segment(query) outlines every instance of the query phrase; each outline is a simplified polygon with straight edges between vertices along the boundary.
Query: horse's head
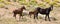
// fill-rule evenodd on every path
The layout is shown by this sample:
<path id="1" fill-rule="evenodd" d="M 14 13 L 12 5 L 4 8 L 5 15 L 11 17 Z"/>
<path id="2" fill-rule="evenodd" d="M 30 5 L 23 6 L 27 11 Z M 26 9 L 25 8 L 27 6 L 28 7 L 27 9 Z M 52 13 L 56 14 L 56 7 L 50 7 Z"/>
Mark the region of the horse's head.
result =
<path id="1" fill-rule="evenodd" d="M 41 8 L 39 7 L 37 7 L 37 9 L 39 12 Z"/>
<path id="2" fill-rule="evenodd" d="M 51 5 L 51 10 L 53 10 L 53 5 Z"/>
<path id="3" fill-rule="evenodd" d="M 52 5 L 48 8 L 51 10 L 53 10 L 53 5 Z"/>
<path id="4" fill-rule="evenodd" d="M 37 7 L 36 10 L 38 12 L 40 12 L 41 8 L 39 7 Z"/>
<path id="5" fill-rule="evenodd" d="M 22 9 L 26 10 L 25 6 L 23 6 Z"/>
<path id="6" fill-rule="evenodd" d="M 40 7 L 37 7 L 37 10 L 40 10 Z"/>

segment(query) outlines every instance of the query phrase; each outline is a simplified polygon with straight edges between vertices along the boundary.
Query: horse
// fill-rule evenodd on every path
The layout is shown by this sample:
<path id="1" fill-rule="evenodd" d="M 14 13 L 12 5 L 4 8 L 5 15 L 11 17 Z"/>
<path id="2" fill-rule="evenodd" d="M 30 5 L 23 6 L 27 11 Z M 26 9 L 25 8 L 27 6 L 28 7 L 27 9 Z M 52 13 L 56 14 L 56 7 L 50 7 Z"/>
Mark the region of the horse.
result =
<path id="1" fill-rule="evenodd" d="M 29 14 L 31 19 L 31 15 L 33 14 L 34 16 L 34 12 L 30 11 Z"/>
<path id="2" fill-rule="evenodd" d="M 13 15 L 14 13 L 13 18 L 14 16 L 16 20 L 16 15 L 19 14 L 20 15 L 19 18 L 22 17 L 23 18 L 22 14 L 24 9 L 25 10 L 26 10 L 25 6 L 21 6 L 23 7 L 17 9 L 13 11 Z"/>
<path id="3" fill-rule="evenodd" d="M 45 15 L 46 15 L 45 18 L 45 22 L 47 17 L 48 17 L 48 20 L 51 21 L 49 17 L 50 12 L 53 10 L 53 5 L 51 5 L 51 6 L 45 9 L 43 9 L 39 7 L 36 8 L 36 11 L 39 11 L 34 14 L 34 19 L 37 18 L 38 20 L 38 13 Z"/>

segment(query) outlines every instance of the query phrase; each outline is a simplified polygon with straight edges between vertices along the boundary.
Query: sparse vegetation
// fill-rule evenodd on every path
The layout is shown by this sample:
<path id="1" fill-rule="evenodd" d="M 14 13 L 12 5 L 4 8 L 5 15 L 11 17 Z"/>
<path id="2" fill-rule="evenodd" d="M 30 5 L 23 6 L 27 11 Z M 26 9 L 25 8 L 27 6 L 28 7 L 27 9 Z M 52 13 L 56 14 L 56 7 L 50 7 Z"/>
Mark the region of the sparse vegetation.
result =
<path id="1" fill-rule="evenodd" d="M 35 23 L 37 24 L 60 24 L 60 13 L 59 12 L 60 12 L 60 0 L 52 0 L 51 2 L 50 0 L 44 0 L 42 2 L 38 4 L 36 0 L 29 0 L 29 2 L 27 2 L 25 0 L 18 0 L 18 2 L 16 2 L 17 0 L 12 0 L 12 1 L 9 0 L 0 0 L 0 24 L 35 24 Z M 54 5 L 53 12 L 51 12 L 52 14 L 50 14 L 51 17 L 52 15 L 55 16 L 56 18 L 52 18 L 52 21 L 51 22 L 45 21 L 43 20 L 43 17 L 39 16 L 39 19 L 38 18 L 36 22 L 34 21 L 36 19 L 30 18 L 28 15 L 25 14 L 25 16 L 23 15 L 23 19 L 20 20 L 19 22 L 17 22 L 17 19 L 20 19 L 17 17 L 17 19 L 14 19 L 12 11 L 15 10 L 15 8 L 17 9 L 18 8 L 20 7 L 20 5 L 25 5 L 27 10 L 29 10 L 29 11 L 31 10 L 32 12 L 36 7 L 35 6 L 38 6 L 43 8 L 46 8 L 48 7 L 52 4 Z M 32 5 L 32 7 L 30 7 Z M 5 12 L 6 14 L 4 14 Z M 24 17 L 26 17 L 25 19 Z M 19 7 L 16 7 L 19 6 Z M 31 16 L 34 17 L 34 16 Z M 11 3 L 11 2 L 13 2 Z M 18 4 L 20 4 L 18 5 Z M 55 13 L 57 13 L 55 14 Z M 1 14 L 3 14 L 1 15 Z M 39 19 L 41 19 L 39 20 Z M 57 20 L 57 19 L 59 19 Z M 6 14 L 7 14 L 7 15 Z M 18 15 L 17 15 L 18 16 Z M 29 20 L 28 19 L 29 19 Z M 36 23 L 37 22 L 37 23 Z M 41 23 L 40 22 L 41 22 Z M 55 23 L 56 22 L 56 23 Z"/>
<path id="2" fill-rule="evenodd" d="M 4 4 L 0 4 L 0 8 L 3 8 L 4 6 Z"/>
<path id="3" fill-rule="evenodd" d="M 40 15 L 39 18 L 39 19 L 43 19 Z"/>
<path id="4" fill-rule="evenodd" d="M 19 20 L 22 22 L 26 22 L 28 20 L 25 18 Z"/>
<path id="5" fill-rule="evenodd" d="M 5 2 L 4 4 L 8 5 L 12 3 L 10 2 Z"/>
<path id="6" fill-rule="evenodd" d="M 7 24 L 17 24 L 17 21 L 11 18 L 5 18 L 7 19 L 3 18 L 5 19 L 0 19 L 0 23 Z"/>
<path id="7" fill-rule="evenodd" d="M 2 2 L 3 4 L 4 0 L 0 0 L 0 2 Z"/>

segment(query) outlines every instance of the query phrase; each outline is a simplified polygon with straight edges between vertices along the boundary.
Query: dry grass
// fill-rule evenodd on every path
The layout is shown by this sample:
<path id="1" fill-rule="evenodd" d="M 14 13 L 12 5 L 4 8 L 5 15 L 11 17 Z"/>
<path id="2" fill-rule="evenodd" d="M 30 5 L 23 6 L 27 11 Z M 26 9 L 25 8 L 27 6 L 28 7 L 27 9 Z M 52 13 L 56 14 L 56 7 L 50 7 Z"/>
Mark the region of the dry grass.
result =
<path id="1" fill-rule="evenodd" d="M 40 17 L 44 15 L 39 16 L 39 17 L 38 21 L 37 19 L 33 19 L 33 15 L 31 19 L 28 15 L 25 15 L 22 20 L 20 17 L 20 21 L 16 19 L 14 19 L 13 14 L 14 13 L 9 12 L 9 9 L 8 11 L 4 9 L 4 11 L 1 10 L 4 8 L 0 9 L 0 10 L 3 14 L 5 11 L 5 15 L 2 15 L 0 19 L 0 24 L 60 24 L 60 14 L 59 16 L 60 12 L 59 14 L 60 10 L 59 11 L 60 8 L 54 8 L 53 11 L 52 10 L 50 14 L 51 18 L 50 16 L 51 20 L 49 23 L 49 21 L 45 21 L 43 17 Z M 0 14 L 1 14 L 1 13 L 0 12 Z"/>
<path id="2" fill-rule="evenodd" d="M 46 21 L 45 22 L 44 17 L 40 17 L 43 15 L 39 16 L 39 17 L 38 21 L 37 19 L 33 19 L 33 15 L 31 19 L 29 16 L 30 15 L 24 15 L 22 20 L 21 17 L 19 22 L 17 19 L 19 19 L 19 17 L 16 18 L 16 20 L 13 16 L 13 15 L 12 11 L 19 8 L 21 6 L 17 3 L 18 4 L 14 3 L 10 4 L 12 5 L 6 5 L 4 6 L 8 8 L 9 9 L 1 8 L 0 9 L 0 24 L 60 24 L 60 7 L 54 7 L 53 11 L 51 11 L 50 15 L 51 21 Z M 36 7 L 27 7 L 25 8 L 29 11 L 33 11 Z M 9 3 L 8 2 L 8 4 L 9 4 Z M 26 6 L 27 6 L 27 5 L 26 4 Z M 47 6 L 48 6 L 48 5 L 47 4 Z"/>

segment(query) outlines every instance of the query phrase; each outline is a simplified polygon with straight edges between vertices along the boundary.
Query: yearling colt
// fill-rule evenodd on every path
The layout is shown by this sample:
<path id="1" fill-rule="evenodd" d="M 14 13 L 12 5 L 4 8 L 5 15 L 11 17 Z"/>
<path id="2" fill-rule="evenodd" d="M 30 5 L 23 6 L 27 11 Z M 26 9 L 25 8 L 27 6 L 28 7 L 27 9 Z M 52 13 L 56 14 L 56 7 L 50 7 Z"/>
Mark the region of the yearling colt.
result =
<path id="1" fill-rule="evenodd" d="M 36 11 L 39 11 L 34 14 L 34 20 L 36 16 L 37 20 L 38 18 L 38 13 L 45 15 L 47 15 L 45 17 L 45 21 L 48 16 L 49 22 L 50 20 L 49 15 L 51 10 L 52 11 L 53 10 L 53 6 L 52 4 L 49 8 L 43 9 L 39 7 L 37 7 Z"/>
<path id="2" fill-rule="evenodd" d="M 25 8 L 25 6 L 22 7 L 18 9 L 13 11 L 14 15 L 12 16 L 16 18 L 16 15 L 19 14 L 20 14 L 19 18 L 22 17 L 23 19 L 22 12 L 23 14 L 23 9 L 27 10 Z"/>

